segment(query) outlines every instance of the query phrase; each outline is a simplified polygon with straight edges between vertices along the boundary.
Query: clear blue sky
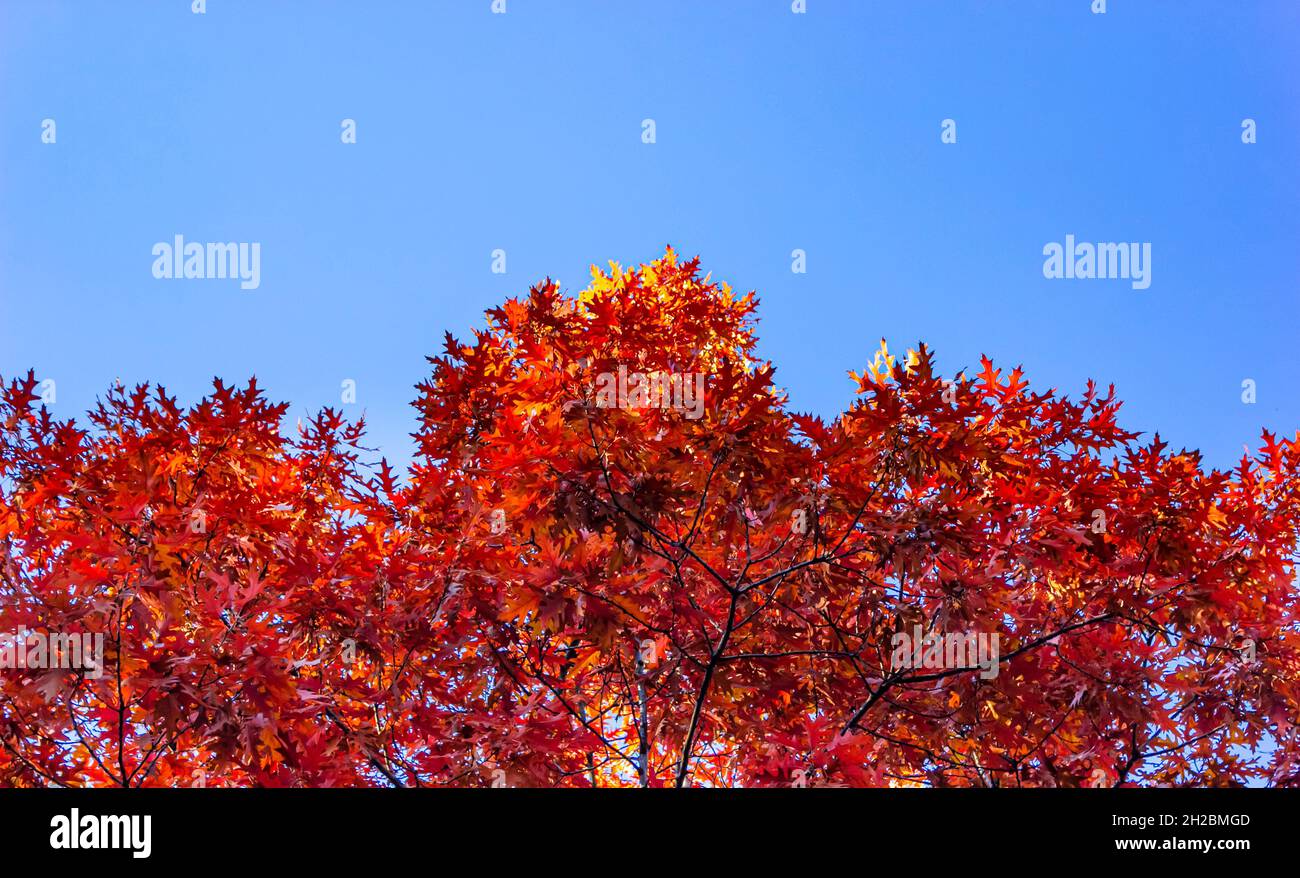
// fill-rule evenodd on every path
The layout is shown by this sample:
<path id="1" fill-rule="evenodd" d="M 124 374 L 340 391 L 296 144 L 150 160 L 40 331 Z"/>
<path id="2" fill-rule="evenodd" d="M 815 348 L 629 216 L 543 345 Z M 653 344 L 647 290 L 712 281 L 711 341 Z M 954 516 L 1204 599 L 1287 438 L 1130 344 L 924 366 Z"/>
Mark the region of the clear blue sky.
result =
<path id="1" fill-rule="evenodd" d="M 1300 4 L 1292 0 L 1109 0 L 1106 15 L 1092 15 L 1089 0 L 808 0 L 808 14 L 792 15 L 789 0 L 617 0 L 508 0 L 507 15 L 492 15 L 489 1 L 309 3 L 208 0 L 206 15 L 192 14 L 189 0 L 0 0 L 0 374 L 56 379 L 59 416 L 78 414 L 115 379 L 158 381 L 191 402 L 218 376 L 241 381 L 252 375 L 299 415 L 339 401 L 340 381 L 353 378 L 375 442 L 397 462 L 409 459 L 413 393 L 446 329 L 466 337 L 487 308 L 549 274 L 574 291 L 585 285 L 590 263 L 650 261 L 668 242 L 738 288 L 760 292 L 761 346 L 797 409 L 832 415 L 852 397 L 845 371 L 865 365 L 882 335 L 898 350 L 925 339 L 947 372 L 977 365 L 980 353 L 1025 367 L 1033 383 L 1077 392 L 1089 377 L 1118 384 L 1127 425 L 1203 451 L 1213 465 L 1230 465 L 1264 425 L 1289 435 L 1299 428 Z M 154 280 L 152 246 L 179 233 L 188 240 L 261 242 L 261 288 L 244 292 L 234 280 Z M 1124 280 L 1045 280 L 1042 247 L 1070 233 L 1082 241 L 1151 242 L 1152 286 L 1139 292 Z M 1258 144 L 1241 144 L 1241 119 L 1257 120 Z M 340 143 L 341 119 L 356 119 L 358 143 Z M 940 143 L 942 119 L 957 120 L 958 143 Z M 641 119 L 657 120 L 657 144 L 641 143 Z M 790 272 L 792 249 L 807 250 L 807 274 Z M 493 249 L 507 250 L 507 274 L 490 273 Z M 1241 403 L 1243 379 L 1257 381 L 1258 404 Z M 44 118 L 57 121 L 57 143 L 40 142 Z"/>

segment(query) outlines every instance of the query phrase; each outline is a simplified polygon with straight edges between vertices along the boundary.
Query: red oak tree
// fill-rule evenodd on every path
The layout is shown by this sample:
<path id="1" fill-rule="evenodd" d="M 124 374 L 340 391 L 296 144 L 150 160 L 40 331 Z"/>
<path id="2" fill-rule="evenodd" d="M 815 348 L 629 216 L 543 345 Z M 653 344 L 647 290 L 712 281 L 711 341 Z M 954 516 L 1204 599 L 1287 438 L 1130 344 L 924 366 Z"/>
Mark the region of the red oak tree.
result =
<path id="1" fill-rule="evenodd" d="M 0 775 L 8 785 L 498 785 L 811 785 L 1052 786 L 1294 784 L 1300 654 L 1294 588 L 1300 521 L 1300 446 L 1265 433 L 1263 448 L 1227 474 L 1117 426 L 1118 400 L 1090 384 L 1079 399 L 1031 390 L 1019 369 L 940 377 L 924 345 L 896 361 L 884 347 L 856 382 L 857 400 L 833 421 L 795 413 L 755 351 L 754 300 L 713 282 L 671 251 L 650 265 L 602 272 L 575 298 L 548 281 L 492 311 L 471 344 L 448 339 L 417 399 L 419 453 L 407 479 L 363 462 L 362 429 L 328 410 L 288 439 L 279 430 L 285 408 L 222 385 L 191 410 L 146 387 L 111 391 L 83 430 L 38 408 L 33 377 L 8 383 L 0 406 L 1 630 L 96 631 L 105 636 L 103 669 L 2 670 Z"/>

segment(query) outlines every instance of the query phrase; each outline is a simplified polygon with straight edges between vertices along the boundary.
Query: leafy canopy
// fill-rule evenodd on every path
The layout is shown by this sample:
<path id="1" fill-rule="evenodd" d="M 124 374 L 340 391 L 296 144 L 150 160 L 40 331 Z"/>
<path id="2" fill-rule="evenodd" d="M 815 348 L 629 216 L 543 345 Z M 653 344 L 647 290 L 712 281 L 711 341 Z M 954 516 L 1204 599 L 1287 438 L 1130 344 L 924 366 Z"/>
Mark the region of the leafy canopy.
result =
<path id="1" fill-rule="evenodd" d="M 942 378 L 924 345 L 897 359 L 883 346 L 855 382 L 856 401 L 833 421 L 793 412 L 755 349 L 755 299 L 714 282 L 670 250 L 652 264 L 599 271 L 575 299 L 547 280 L 490 312 L 470 344 L 448 337 L 417 397 L 419 455 L 406 478 L 366 461 L 362 426 L 328 409 L 287 437 L 279 427 L 288 407 L 268 403 L 258 386 L 224 386 L 186 410 L 160 388 L 111 389 L 82 428 L 39 407 L 34 375 L 5 383 L 0 401 L 0 628 L 103 634 L 104 670 L 0 670 L 0 777 L 6 785 L 601 785 L 1052 786 L 1294 784 L 1300 655 L 1294 589 L 1300 519 L 1300 446 L 1265 433 L 1263 447 L 1226 474 L 1117 426 L 1118 399 L 1090 383 L 1078 399 L 1031 389 L 1018 368 Z M 705 376 L 701 408 L 605 404 L 595 389 L 621 366 L 626 373 Z M 898 665 L 892 644 L 914 633 L 998 636 L 993 667 Z"/>

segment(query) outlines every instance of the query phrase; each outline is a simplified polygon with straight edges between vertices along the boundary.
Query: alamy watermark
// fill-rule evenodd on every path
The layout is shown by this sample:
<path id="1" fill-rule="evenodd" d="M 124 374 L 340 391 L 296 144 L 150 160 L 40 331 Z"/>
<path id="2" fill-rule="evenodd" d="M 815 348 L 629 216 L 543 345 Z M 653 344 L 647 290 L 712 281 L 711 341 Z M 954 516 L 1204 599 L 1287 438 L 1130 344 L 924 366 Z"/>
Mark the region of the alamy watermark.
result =
<path id="1" fill-rule="evenodd" d="M 617 372 L 602 372 L 596 378 L 596 406 L 603 408 L 649 408 L 670 409 L 683 412 L 685 417 L 692 420 L 703 417 L 705 378 L 702 373 L 684 373 L 656 371 L 648 373 L 629 372 L 626 365 L 619 365 Z"/>
<path id="2" fill-rule="evenodd" d="M 240 279 L 240 289 L 251 290 L 260 287 L 260 243 L 213 243 L 185 242 L 182 235 L 175 235 L 173 243 L 159 242 L 154 245 L 151 252 L 156 258 L 151 268 L 155 279 Z"/>
<path id="3" fill-rule="evenodd" d="M 913 669 L 938 670 L 979 669 L 981 678 L 986 680 L 996 677 L 999 671 L 999 634 L 979 632 L 933 632 L 923 635 L 921 625 L 915 625 L 911 634 L 904 632 L 895 633 L 891 639 L 891 670 Z"/>
<path id="4" fill-rule="evenodd" d="M 130 849 L 133 858 L 142 859 L 151 855 L 151 815 L 130 814 L 126 815 L 105 815 L 81 814 L 78 808 L 73 807 L 68 815 L 57 815 L 50 820 L 50 847 L 57 850 L 96 849 Z"/>
<path id="5" fill-rule="evenodd" d="M 1133 289 L 1144 290 L 1150 287 L 1152 263 L 1152 243 L 1076 243 L 1074 235 L 1067 235 L 1064 243 L 1050 242 L 1043 247 L 1042 254 L 1047 257 L 1043 265 L 1043 276 L 1049 279 L 1131 279 Z"/>
<path id="6" fill-rule="evenodd" d="M 98 679 L 103 675 L 104 633 L 48 633 L 30 630 L 20 625 L 16 633 L 0 633 L 0 669 L 51 669 L 84 670 L 88 679 Z"/>

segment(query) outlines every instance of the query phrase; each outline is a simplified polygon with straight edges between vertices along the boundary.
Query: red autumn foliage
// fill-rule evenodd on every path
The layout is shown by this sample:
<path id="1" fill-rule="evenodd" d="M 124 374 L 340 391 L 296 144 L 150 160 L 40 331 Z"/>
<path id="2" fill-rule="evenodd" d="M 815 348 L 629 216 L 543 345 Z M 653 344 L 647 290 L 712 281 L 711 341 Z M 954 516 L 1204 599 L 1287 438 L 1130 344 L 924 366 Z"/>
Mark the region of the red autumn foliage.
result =
<path id="1" fill-rule="evenodd" d="M 1019 370 L 940 377 L 924 345 L 897 362 L 883 349 L 855 381 L 858 399 L 834 421 L 794 413 L 755 352 L 754 303 L 669 253 L 640 269 L 603 271 L 574 299 L 548 281 L 492 311 L 471 344 L 450 339 L 419 392 L 418 457 L 407 478 L 368 464 L 362 429 L 329 409 L 288 437 L 280 429 L 287 406 L 269 404 L 255 383 L 239 390 L 223 385 L 188 410 L 158 388 L 112 389 L 81 428 L 40 407 L 33 375 L 5 383 L 0 407 L 0 630 L 102 635 L 103 666 L 0 670 L 0 782 L 10 786 L 668 785 L 1053 786 L 1295 784 L 1300 664 L 1294 577 L 1300 524 L 1300 445 L 1265 434 L 1263 448 L 1227 474 L 1117 426 L 1118 399 L 1090 384 L 1079 399 L 1030 389 Z M 963 659 L 895 646 L 916 634 L 998 649 Z"/>

